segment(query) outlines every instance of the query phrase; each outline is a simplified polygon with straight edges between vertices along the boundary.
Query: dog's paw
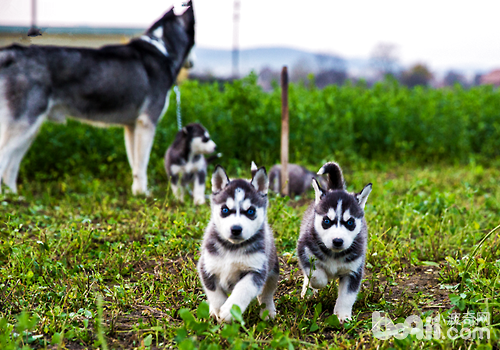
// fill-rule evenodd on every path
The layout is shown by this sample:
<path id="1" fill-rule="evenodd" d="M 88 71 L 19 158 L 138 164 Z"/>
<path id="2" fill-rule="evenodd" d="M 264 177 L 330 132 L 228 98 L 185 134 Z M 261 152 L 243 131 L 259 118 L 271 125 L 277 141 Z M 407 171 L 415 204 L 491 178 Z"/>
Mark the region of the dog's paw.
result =
<path id="1" fill-rule="evenodd" d="M 202 198 L 194 198 L 193 203 L 194 201 L 194 205 L 201 205 L 205 204 L 205 199 L 204 197 Z"/>
<path id="2" fill-rule="evenodd" d="M 315 296 L 316 296 L 318 292 L 318 289 L 317 289 L 310 287 L 309 288 L 303 289 L 301 293 L 301 298 L 305 298 L 307 294 L 307 289 L 310 289 L 314 297 Z"/>
<path id="3" fill-rule="evenodd" d="M 265 307 L 267 308 L 265 308 L 260 310 L 260 317 L 262 318 L 263 315 L 266 310 L 269 311 L 265 319 L 265 320 L 274 319 L 276 316 L 276 310 L 274 306 L 274 304 L 272 308 Z"/>
<path id="4" fill-rule="evenodd" d="M 225 303 L 220 309 L 218 320 L 219 322 L 223 322 L 230 323 L 232 320 L 232 316 L 230 311 L 233 305 L 229 303 Z"/>
<path id="5" fill-rule="evenodd" d="M 216 319 L 217 321 L 219 318 L 220 311 L 221 310 L 217 309 L 210 307 L 209 309 L 209 313 L 211 317 Z"/>
<path id="6" fill-rule="evenodd" d="M 352 317 L 350 312 L 342 311 L 334 311 L 334 314 L 337 315 L 338 318 L 340 323 L 342 324 L 346 321 L 351 320 Z"/>
<path id="7" fill-rule="evenodd" d="M 320 289 L 324 288 L 327 284 L 328 282 L 328 278 L 325 272 L 321 269 L 316 269 L 313 273 L 310 280 L 310 285 L 315 289 Z"/>

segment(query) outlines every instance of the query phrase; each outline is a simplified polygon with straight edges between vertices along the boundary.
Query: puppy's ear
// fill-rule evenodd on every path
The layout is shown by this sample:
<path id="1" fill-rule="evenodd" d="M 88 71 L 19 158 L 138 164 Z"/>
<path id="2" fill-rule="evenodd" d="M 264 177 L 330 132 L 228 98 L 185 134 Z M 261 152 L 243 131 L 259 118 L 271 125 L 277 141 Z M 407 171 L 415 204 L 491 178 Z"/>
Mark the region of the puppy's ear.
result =
<path id="1" fill-rule="evenodd" d="M 212 192 L 215 193 L 219 192 L 223 189 L 228 185 L 230 181 L 223 167 L 219 165 L 217 165 L 215 170 L 212 176 Z"/>
<path id="2" fill-rule="evenodd" d="M 317 174 L 320 175 L 327 174 L 327 190 L 338 190 L 345 189 L 345 185 L 343 176 L 342 171 L 340 167 L 337 163 L 333 162 L 328 162 L 321 167 Z"/>
<path id="3" fill-rule="evenodd" d="M 355 194 L 355 196 L 358 202 L 363 210 L 367 201 L 368 197 L 372 190 L 372 185 L 370 182 L 369 184 L 365 186 L 361 192 L 357 194 Z"/>
<path id="4" fill-rule="evenodd" d="M 252 178 L 254 177 L 258 169 L 258 168 L 254 161 L 252 161 L 251 166 L 251 172 Z"/>
<path id="5" fill-rule="evenodd" d="M 262 167 L 257 170 L 253 176 L 251 183 L 256 190 L 260 193 L 266 195 L 268 191 L 269 185 L 269 179 L 267 175 L 265 167 Z"/>
<path id="6" fill-rule="evenodd" d="M 314 189 L 315 193 L 315 204 L 318 204 L 325 194 L 325 192 L 321 187 L 318 182 L 314 177 L 312 180 L 312 185 Z"/>

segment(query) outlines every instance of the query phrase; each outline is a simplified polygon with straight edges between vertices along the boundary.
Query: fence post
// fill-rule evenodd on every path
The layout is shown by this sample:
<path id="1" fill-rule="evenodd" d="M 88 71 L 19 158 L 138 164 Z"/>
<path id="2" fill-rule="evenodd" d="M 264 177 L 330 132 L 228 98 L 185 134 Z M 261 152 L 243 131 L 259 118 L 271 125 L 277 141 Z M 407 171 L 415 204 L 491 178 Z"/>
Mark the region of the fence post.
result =
<path id="1" fill-rule="evenodd" d="M 288 156 L 289 154 L 289 119 L 288 96 L 288 77 L 287 66 L 283 66 L 281 74 L 282 104 L 281 131 L 281 177 L 280 181 L 281 185 L 281 192 L 284 196 L 289 195 Z"/>

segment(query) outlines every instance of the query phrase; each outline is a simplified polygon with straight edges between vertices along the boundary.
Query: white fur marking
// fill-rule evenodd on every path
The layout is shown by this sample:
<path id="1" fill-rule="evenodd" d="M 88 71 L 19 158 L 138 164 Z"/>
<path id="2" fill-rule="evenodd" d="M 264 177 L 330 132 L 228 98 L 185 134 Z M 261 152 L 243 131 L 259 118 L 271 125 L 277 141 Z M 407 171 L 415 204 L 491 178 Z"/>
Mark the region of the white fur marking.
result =
<path id="1" fill-rule="evenodd" d="M 166 48 L 163 43 L 161 43 L 157 40 L 155 40 L 146 35 L 144 35 L 140 37 L 140 39 L 149 43 L 156 47 L 160 52 L 166 56 L 168 56 L 168 52 Z"/>

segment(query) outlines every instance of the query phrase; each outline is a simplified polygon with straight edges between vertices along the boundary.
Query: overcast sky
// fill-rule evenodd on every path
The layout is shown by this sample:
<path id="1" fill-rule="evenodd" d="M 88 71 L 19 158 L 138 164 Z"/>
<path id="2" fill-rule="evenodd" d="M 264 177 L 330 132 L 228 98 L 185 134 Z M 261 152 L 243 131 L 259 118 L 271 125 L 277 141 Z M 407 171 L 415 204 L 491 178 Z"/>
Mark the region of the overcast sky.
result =
<path id="1" fill-rule="evenodd" d="M 346 58 L 368 58 L 376 45 L 381 42 L 396 44 L 401 64 L 408 65 L 418 62 L 427 63 L 432 69 L 439 69 L 468 66 L 485 69 L 500 68 L 500 0 L 480 0 L 470 1 L 436 0 L 405 1 L 397 0 L 346 0 L 342 1 L 328 0 L 305 1 L 285 0 L 240 0 L 240 48 L 247 48 L 280 46 L 304 49 L 309 51 L 339 54 Z M 38 0 L 38 23 L 40 27 L 55 26 L 147 27 L 164 13 L 173 4 L 180 4 L 180 1 L 145 0 L 137 1 L 97 0 Z M 196 44 L 202 48 L 232 48 L 232 36 L 233 0 L 194 0 L 194 7 L 197 24 L 196 29 Z M 31 0 L 0 0 L 0 25 L 30 25 Z"/>

